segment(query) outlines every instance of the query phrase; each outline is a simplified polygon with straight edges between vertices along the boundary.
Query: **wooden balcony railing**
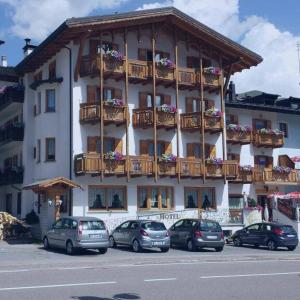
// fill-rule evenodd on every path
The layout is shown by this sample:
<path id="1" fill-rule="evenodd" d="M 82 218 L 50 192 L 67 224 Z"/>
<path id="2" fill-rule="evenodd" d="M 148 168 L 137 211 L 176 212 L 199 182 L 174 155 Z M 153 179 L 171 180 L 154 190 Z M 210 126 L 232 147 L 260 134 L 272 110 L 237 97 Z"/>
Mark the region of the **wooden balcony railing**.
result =
<path id="1" fill-rule="evenodd" d="M 201 128 L 201 112 L 194 112 L 190 113 L 184 113 L 180 115 L 181 130 L 189 131 L 193 131 Z"/>
<path id="2" fill-rule="evenodd" d="M 100 119 L 100 104 L 98 103 L 81 103 L 80 106 L 80 114 L 79 118 L 81 123 L 94 123 L 99 121 Z"/>
<path id="3" fill-rule="evenodd" d="M 129 169 L 130 175 L 131 177 L 140 176 L 153 176 L 154 172 L 154 161 L 153 157 L 134 156 L 130 156 L 129 161 Z"/>
<path id="4" fill-rule="evenodd" d="M 177 162 L 170 162 L 162 161 L 160 158 L 157 163 L 158 175 L 161 176 L 168 176 L 175 177 L 177 174 Z"/>
<path id="5" fill-rule="evenodd" d="M 251 142 L 252 135 L 251 132 L 246 132 L 248 131 L 242 132 L 236 131 L 228 129 L 227 130 L 227 143 L 236 144 L 242 144 L 242 145 L 246 144 L 250 144 Z"/>
<path id="6" fill-rule="evenodd" d="M 142 128 L 144 129 L 153 126 L 154 119 L 153 114 L 153 110 L 152 108 L 148 108 L 146 109 L 133 109 L 133 126 L 136 128 Z"/>
<path id="7" fill-rule="evenodd" d="M 172 69 L 165 67 L 156 66 L 155 70 L 156 76 L 157 81 L 168 81 L 168 82 L 176 80 L 175 79 L 175 69 Z M 153 76 L 152 63 L 150 64 L 148 64 L 148 73 L 149 77 L 151 77 Z"/>
<path id="8" fill-rule="evenodd" d="M 134 60 L 128 60 L 128 75 L 130 79 L 142 80 L 146 80 L 148 77 L 148 65 L 146 61 Z"/>
<path id="9" fill-rule="evenodd" d="M 192 86 L 196 84 L 196 76 L 195 69 L 191 68 L 186 68 L 178 67 L 178 81 L 179 85 L 181 85 Z"/>
<path id="10" fill-rule="evenodd" d="M 203 176 L 204 168 L 204 164 L 203 166 L 202 160 L 198 159 L 188 159 L 180 158 L 179 163 L 180 176 L 183 178 L 189 178 L 187 177 L 194 178 L 198 178 Z"/>
<path id="11" fill-rule="evenodd" d="M 220 77 L 219 75 L 209 74 L 203 72 L 203 85 L 206 86 L 210 87 L 217 88 L 220 86 Z"/>
<path id="12" fill-rule="evenodd" d="M 121 160 L 115 160 L 105 159 L 104 158 L 103 163 L 104 174 L 108 176 L 108 175 L 112 176 L 113 175 L 117 175 L 122 176 L 126 175 L 126 161 L 125 159 Z"/>
<path id="13" fill-rule="evenodd" d="M 177 126 L 176 121 L 176 113 L 165 112 L 160 110 L 161 109 L 157 108 L 157 127 L 160 128 L 164 128 L 169 129 L 174 128 Z"/>
<path id="14" fill-rule="evenodd" d="M 239 169 L 238 162 L 236 161 L 227 160 L 223 163 L 225 175 L 227 180 L 235 179 L 237 178 L 239 171 Z"/>
<path id="15" fill-rule="evenodd" d="M 219 132 L 223 130 L 224 124 L 223 117 L 217 117 L 206 115 L 204 115 L 204 125 L 205 131 L 212 133 L 217 132 Z"/>
<path id="16" fill-rule="evenodd" d="M 122 75 L 125 71 L 125 62 L 124 60 L 120 60 L 109 58 L 108 58 L 104 56 L 103 59 L 103 69 L 104 73 L 117 74 Z M 99 62 L 99 59 L 98 60 Z"/>
<path id="17" fill-rule="evenodd" d="M 282 173 L 277 171 L 265 169 L 264 172 L 264 181 L 267 182 L 276 182 L 277 184 L 284 183 L 293 183 L 297 184 L 298 180 L 297 176 L 297 172 L 294 170 L 293 170 L 289 173 Z"/>
<path id="18" fill-rule="evenodd" d="M 237 178 L 238 174 L 238 165 L 237 161 L 232 161 L 226 160 L 228 161 L 224 161 L 222 165 L 218 165 L 211 163 L 207 163 L 206 161 L 205 168 L 205 173 L 206 177 L 214 179 L 222 178 L 226 177 L 226 179 L 231 180 Z"/>
<path id="19" fill-rule="evenodd" d="M 269 134 L 257 132 L 256 131 L 253 135 L 253 144 L 257 147 L 261 147 L 278 148 L 283 146 L 284 144 L 284 136 L 280 134 L 280 135 L 273 134 Z"/>
<path id="20" fill-rule="evenodd" d="M 81 61 L 80 66 L 79 73 L 81 77 L 90 76 L 95 76 L 98 74 L 100 74 L 100 72 L 97 67 L 97 62 L 96 58 L 92 59 L 89 55 L 86 55 L 81 57 Z"/>
<path id="21" fill-rule="evenodd" d="M 246 171 L 240 168 L 238 168 L 238 172 L 237 177 L 233 180 L 228 179 L 232 182 L 230 183 L 252 183 L 253 181 L 253 171 Z"/>

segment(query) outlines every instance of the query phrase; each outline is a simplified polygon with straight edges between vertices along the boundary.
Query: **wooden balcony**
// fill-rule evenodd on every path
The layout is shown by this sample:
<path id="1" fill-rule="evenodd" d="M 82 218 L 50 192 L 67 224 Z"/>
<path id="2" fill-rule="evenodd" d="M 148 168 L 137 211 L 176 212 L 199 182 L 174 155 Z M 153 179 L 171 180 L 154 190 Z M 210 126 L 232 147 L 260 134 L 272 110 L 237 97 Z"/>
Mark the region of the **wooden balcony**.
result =
<path id="1" fill-rule="evenodd" d="M 199 130 L 201 127 L 201 112 L 194 112 L 190 113 L 184 113 L 180 115 L 180 118 L 181 130 L 186 131 L 192 131 Z"/>
<path id="2" fill-rule="evenodd" d="M 153 110 L 152 108 L 148 108 L 146 109 L 133 109 L 133 124 L 134 128 L 140 128 L 145 129 L 153 126 L 154 118 L 153 114 Z"/>
<path id="3" fill-rule="evenodd" d="M 179 169 L 181 178 L 199 178 L 203 176 L 204 168 L 204 164 L 203 166 L 202 160 L 198 159 L 188 159 L 180 158 L 179 163 Z"/>
<path id="4" fill-rule="evenodd" d="M 228 129 L 227 130 L 227 143 L 232 144 L 242 144 L 240 145 L 250 144 L 252 139 L 252 135 L 251 132 L 246 132 L 248 131 L 242 132 L 236 131 Z"/>
<path id="5" fill-rule="evenodd" d="M 268 183 L 272 183 L 273 182 L 277 184 L 297 184 L 298 182 L 297 172 L 294 170 L 293 170 L 289 173 L 282 173 L 277 171 L 265 169 L 264 172 L 264 182 Z"/>
<path id="6" fill-rule="evenodd" d="M 103 161 L 103 165 L 104 175 L 109 176 L 115 176 L 113 175 L 120 176 L 125 176 L 126 174 L 126 161 L 125 159 L 121 160 L 116 160 L 104 159 Z"/>
<path id="7" fill-rule="evenodd" d="M 139 83 L 148 80 L 148 65 L 146 61 L 134 60 L 128 60 L 128 73 L 129 79 L 131 83 Z"/>
<path id="8" fill-rule="evenodd" d="M 238 175 L 239 171 L 239 169 L 238 162 L 236 161 L 231 160 L 227 160 L 223 163 L 225 175 L 227 180 L 229 180 L 236 179 Z"/>
<path id="9" fill-rule="evenodd" d="M 153 176 L 154 174 L 154 161 L 153 157 L 134 156 L 130 156 L 129 159 L 129 172 L 131 177 L 144 176 Z"/>
<path id="10" fill-rule="evenodd" d="M 284 136 L 280 134 L 281 135 L 272 134 L 268 134 L 257 132 L 256 131 L 253 135 L 253 144 L 257 147 L 276 148 L 282 147 L 284 144 Z"/>
<path id="11" fill-rule="evenodd" d="M 11 124 L 4 127 L 0 128 L 0 145 L 3 145 L 12 142 L 18 142 L 23 141 L 24 137 L 24 124 L 22 123 L 18 123 L 14 124 Z"/>
<path id="12" fill-rule="evenodd" d="M 156 84 L 168 85 L 172 85 L 175 81 L 176 76 L 175 75 L 175 69 L 172 69 L 165 67 L 156 66 L 155 71 L 156 80 Z M 152 63 L 149 63 L 148 66 L 148 75 L 149 77 L 153 77 L 153 72 Z"/>
<path id="13" fill-rule="evenodd" d="M 218 165 L 210 163 L 205 162 L 205 174 L 207 178 L 214 179 L 218 179 L 226 177 L 229 180 L 236 179 L 238 175 L 238 163 L 235 161 L 224 161 L 222 165 Z"/>
<path id="14" fill-rule="evenodd" d="M 157 128 L 162 128 L 169 129 L 176 128 L 177 125 L 176 120 L 176 113 L 165 112 L 160 110 L 161 109 L 157 108 Z"/>
<path id="15" fill-rule="evenodd" d="M 195 86 L 196 84 L 196 76 L 195 69 L 191 68 L 188 68 L 178 67 L 178 83 L 180 88 L 182 89 L 186 87 L 186 88 L 190 88 Z"/>
<path id="16" fill-rule="evenodd" d="M 223 117 L 218 117 L 210 116 L 205 114 L 204 117 L 204 127 L 205 131 L 211 133 L 211 134 L 215 133 L 220 132 L 223 130 L 224 124 Z"/>
<path id="17" fill-rule="evenodd" d="M 220 88 L 220 77 L 219 75 L 209 74 L 203 72 L 203 77 L 202 75 L 203 80 L 203 84 L 204 90 L 208 90 L 210 92 L 217 92 Z"/>
<path id="18" fill-rule="evenodd" d="M 159 158 L 157 165 L 158 175 L 161 176 L 166 176 L 175 177 L 177 174 L 177 170 L 176 165 L 177 167 L 177 162 L 169 162 L 163 161 L 160 159 Z"/>
<path id="19" fill-rule="evenodd" d="M 105 125 L 114 124 L 118 126 L 126 123 L 126 119 L 128 118 L 128 111 L 127 106 L 116 106 L 103 104 L 103 117 L 104 123 Z M 84 124 L 89 123 L 94 124 L 92 123 L 96 123 L 100 121 L 100 104 L 98 103 L 83 103 L 81 104 L 80 105 L 80 123 Z"/>
<path id="20" fill-rule="evenodd" d="M 243 170 L 240 168 L 238 168 L 238 170 L 237 177 L 233 180 L 228 180 L 232 183 L 240 183 L 245 184 L 254 182 L 253 181 L 253 171 L 247 171 Z"/>
<path id="21" fill-rule="evenodd" d="M 107 57 L 103 56 L 103 70 L 104 78 L 109 78 L 107 77 L 118 79 L 122 78 L 124 76 L 125 68 L 125 60 L 120 60 L 114 59 Z M 99 62 L 99 57 L 98 59 L 98 64 Z"/>
<path id="22" fill-rule="evenodd" d="M 100 72 L 98 68 L 97 67 L 97 62 L 96 58 L 94 59 L 93 59 L 88 55 L 84 55 L 86 56 L 82 56 L 81 59 L 79 71 L 80 77 L 90 76 L 93 77 L 99 76 Z"/>

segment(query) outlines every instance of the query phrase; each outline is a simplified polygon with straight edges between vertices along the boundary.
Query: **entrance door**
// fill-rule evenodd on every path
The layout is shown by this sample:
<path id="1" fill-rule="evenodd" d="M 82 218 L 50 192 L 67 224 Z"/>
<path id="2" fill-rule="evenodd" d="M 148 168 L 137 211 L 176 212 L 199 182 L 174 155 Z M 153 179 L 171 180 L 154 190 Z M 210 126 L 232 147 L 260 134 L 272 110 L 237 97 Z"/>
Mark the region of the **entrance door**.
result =
<path id="1" fill-rule="evenodd" d="M 267 221 L 272 221 L 273 217 L 272 204 L 272 199 L 267 198 L 267 196 L 265 195 L 259 195 L 257 196 L 258 204 L 263 208 L 262 211 L 262 220 Z M 268 213 L 269 217 L 269 220 L 265 220 L 265 211 L 266 207 L 264 206 L 267 204 Z"/>

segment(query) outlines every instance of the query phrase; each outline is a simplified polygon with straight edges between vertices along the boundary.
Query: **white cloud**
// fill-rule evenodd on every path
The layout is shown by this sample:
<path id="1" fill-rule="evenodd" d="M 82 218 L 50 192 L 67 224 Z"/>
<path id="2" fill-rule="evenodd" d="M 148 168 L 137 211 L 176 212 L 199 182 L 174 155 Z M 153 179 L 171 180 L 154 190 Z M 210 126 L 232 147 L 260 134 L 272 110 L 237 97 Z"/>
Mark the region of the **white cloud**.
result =
<path id="1" fill-rule="evenodd" d="M 23 38 L 29 37 L 37 41 L 41 41 L 67 18 L 86 16 L 96 9 L 107 9 L 117 7 L 129 0 L 111 0 L 107 1 L 101 0 L 43 0 L 0 0 L 0 3 L 7 5 L 12 23 L 10 30 L 13 35 Z"/>
<path id="2" fill-rule="evenodd" d="M 261 17 L 253 15 L 241 20 L 239 13 L 239 0 L 220 0 L 216 1 L 208 0 L 168 0 L 163 2 L 153 2 L 144 5 L 138 9 L 145 9 L 172 5 L 217 31 L 229 37 L 261 55 L 265 59 L 259 66 L 238 74 L 233 77 L 236 83 L 238 92 L 247 91 L 252 89 L 256 89 L 285 96 L 293 95 L 300 98 L 300 93 L 298 67 L 298 62 L 296 48 L 297 41 L 300 41 L 300 37 L 287 32 L 282 32 L 273 24 Z"/>

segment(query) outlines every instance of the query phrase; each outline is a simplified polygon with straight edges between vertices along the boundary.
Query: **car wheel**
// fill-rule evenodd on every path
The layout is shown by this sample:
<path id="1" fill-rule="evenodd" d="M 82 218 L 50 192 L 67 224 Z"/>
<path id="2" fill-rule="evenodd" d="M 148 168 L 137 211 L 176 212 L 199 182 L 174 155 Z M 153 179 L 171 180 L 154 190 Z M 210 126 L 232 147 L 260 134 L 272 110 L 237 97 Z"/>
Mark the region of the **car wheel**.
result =
<path id="1" fill-rule="evenodd" d="M 216 252 L 222 252 L 224 248 L 225 247 L 217 247 L 215 248 Z"/>
<path id="2" fill-rule="evenodd" d="M 293 251 L 296 249 L 296 246 L 288 246 L 288 248 L 287 246 L 288 250 Z"/>
<path id="3" fill-rule="evenodd" d="M 169 251 L 169 248 L 160 248 L 161 252 L 165 253 Z"/>
<path id="4" fill-rule="evenodd" d="M 272 251 L 276 250 L 277 247 L 274 241 L 273 240 L 269 240 L 267 243 L 267 246 L 270 251 Z"/>
<path id="5" fill-rule="evenodd" d="M 109 239 L 109 246 L 112 248 L 116 248 L 117 246 L 116 242 L 115 241 L 113 236 L 110 236 Z"/>
<path id="6" fill-rule="evenodd" d="M 137 242 L 139 241 L 135 239 L 132 244 L 132 248 L 134 252 L 140 252 L 141 251 L 141 247 L 139 242 Z"/>
<path id="7" fill-rule="evenodd" d="M 106 253 L 108 249 L 106 248 L 99 248 L 98 250 L 100 254 L 105 254 Z"/>
<path id="8" fill-rule="evenodd" d="M 47 237 L 44 237 L 43 241 L 43 245 L 44 249 L 49 249 L 50 247 L 49 242 Z"/>
<path id="9" fill-rule="evenodd" d="M 190 238 L 187 242 L 187 249 L 190 251 L 195 251 L 195 247 L 194 243 Z"/>
<path id="10" fill-rule="evenodd" d="M 68 255 L 72 255 L 74 253 L 74 249 L 73 244 L 71 241 L 67 241 L 66 246 L 66 252 Z"/>
<path id="11" fill-rule="evenodd" d="M 233 241 L 234 245 L 234 246 L 239 247 L 243 246 L 242 245 L 242 242 L 240 238 L 238 236 L 236 239 L 235 237 Z"/>

